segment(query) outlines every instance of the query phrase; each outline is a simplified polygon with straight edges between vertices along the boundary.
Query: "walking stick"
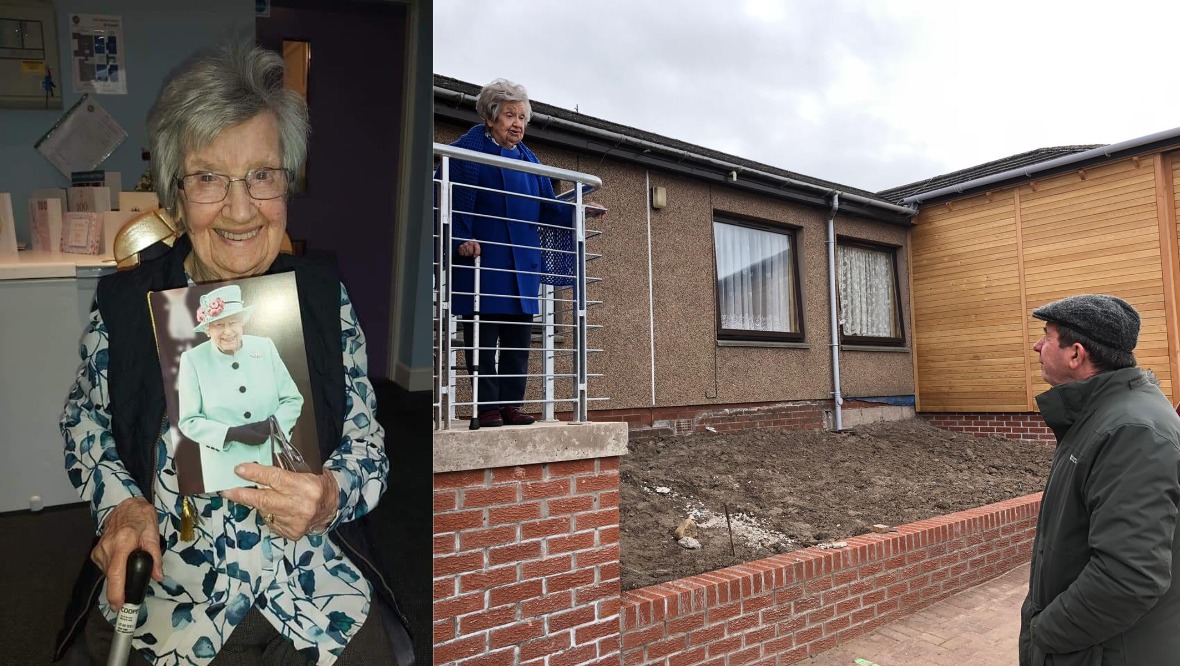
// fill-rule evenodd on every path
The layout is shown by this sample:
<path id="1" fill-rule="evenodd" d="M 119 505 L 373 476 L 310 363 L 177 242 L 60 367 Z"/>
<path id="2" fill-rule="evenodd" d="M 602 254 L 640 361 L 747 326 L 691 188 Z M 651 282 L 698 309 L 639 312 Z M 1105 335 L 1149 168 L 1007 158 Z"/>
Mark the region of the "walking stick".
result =
<path id="1" fill-rule="evenodd" d="M 147 551 L 137 548 L 128 558 L 125 575 L 125 599 L 117 618 L 114 637 L 108 657 L 107 666 L 126 666 L 130 654 L 133 634 L 137 624 L 139 609 L 143 601 L 153 565 L 153 559 Z"/>

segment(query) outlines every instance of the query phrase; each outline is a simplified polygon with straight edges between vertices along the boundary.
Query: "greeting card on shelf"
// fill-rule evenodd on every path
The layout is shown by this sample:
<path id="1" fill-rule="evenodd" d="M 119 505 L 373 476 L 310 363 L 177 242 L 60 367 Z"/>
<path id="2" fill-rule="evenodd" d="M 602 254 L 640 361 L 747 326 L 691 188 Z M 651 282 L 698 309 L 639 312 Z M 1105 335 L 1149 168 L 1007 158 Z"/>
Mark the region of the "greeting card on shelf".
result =
<path id="1" fill-rule="evenodd" d="M 97 255 L 101 253 L 103 245 L 103 214 L 91 212 L 68 212 L 63 215 L 62 232 L 60 250 L 64 253 L 87 254 Z"/>
<path id="2" fill-rule="evenodd" d="M 102 253 L 106 255 L 113 255 L 115 238 L 122 227 L 132 218 L 142 214 L 129 211 L 110 211 L 102 213 L 104 223 L 104 231 L 103 248 Z"/>
<path id="3" fill-rule="evenodd" d="M 120 192 L 122 188 L 121 173 L 113 171 L 99 170 L 77 171 L 71 174 L 71 186 L 76 187 L 105 187 L 109 190 L 110 204 L 110 210 L 120 210 Z"/>
<path id="4" fill-rule="evenodd" d="M 29 199 L 55 198 L 60 200 L 60 210 L 62 214 L 69 211 L 68 204 L 68 197 L 65 188 L 43 188 L 32 190 L 29 195 Z"/>
<path id="5" fill-rule="evenodd" d="M 28 200 L 29 216 L 32 240 L 31 250 L 55 253 L 59 251 L 62 234 L 63 213 L 61 200 L 55 197 L 48 198 L 35 198 Z"/>
<path id="6" fill-rule="evenodd" d="M 15 232 L 15 223 L 10 193 L 0 193 L 0 254 L 5 255 L 16 255 L 18 248 Z"/>
<path id="7" fill-rule="evenodd" d="M 155 209 L 159 207 L 157 196 L 154 192 L 148 192 L 124 191 L 119 194 L 120 207 L 119 210 L 133 212 L 146 212 Z"/>
<path id="8" fill-rule="evenodd" d="M 106 187 L 99 187 L 83 186 L 81 187 L 70 187 L 68 191 L 68 212 L 103 212 L 112 210 L 110 189 Z"/>

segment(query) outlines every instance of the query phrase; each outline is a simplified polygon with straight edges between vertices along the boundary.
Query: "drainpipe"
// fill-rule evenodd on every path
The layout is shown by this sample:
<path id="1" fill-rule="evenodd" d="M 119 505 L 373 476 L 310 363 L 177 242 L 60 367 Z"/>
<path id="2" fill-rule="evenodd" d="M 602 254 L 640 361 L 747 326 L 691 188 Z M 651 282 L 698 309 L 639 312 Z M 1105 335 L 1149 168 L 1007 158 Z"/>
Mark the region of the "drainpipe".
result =
<path id="1" fill-rule="evenodd" d="M 837 302 L 836 241 L 834 221 L 839 205 L 839 192 L 832 191 L 831 196 L 831 206 L 830 213 L 827 223 L 827 244 L 829 264 L 829 307 L 831 315 L 831 347 L 833 382 L 834 414 L 834 430 L 838 432 L 842 431 L 842 399 L 840 379 L 839 350 L 839 336 Z"/>

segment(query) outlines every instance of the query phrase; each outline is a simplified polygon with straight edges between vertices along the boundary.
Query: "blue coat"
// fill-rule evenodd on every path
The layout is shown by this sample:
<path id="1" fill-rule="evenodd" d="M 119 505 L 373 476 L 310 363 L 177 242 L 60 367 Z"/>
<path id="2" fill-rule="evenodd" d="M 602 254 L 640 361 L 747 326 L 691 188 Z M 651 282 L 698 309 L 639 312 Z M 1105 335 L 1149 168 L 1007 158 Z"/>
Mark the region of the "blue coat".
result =
<path id="1" fill-rule="evenodd" d="M 459 184 L 470 185 L 552 199 L 554 195 L 550 179 L 516 171 L 456 160 L 452 163 L 453 199 L 452 250 L 472 238 L 481 244 L 480 312 L 484 314 L 538 314 L 541 277 L 535 273 L 545 272 L 538 227 L 532 224 L 495 218 L 509 218 L 544 224 L 573 227 L 574 207 L 496 192 L 470 189 Z M 473 314 L 474 260 L 452 252 L 452 313 L 460 315 Z M 484 134 L 484 125 L 477 125 L 452 145 L 536 163 L 538 159 L 521 143 L 512 151 L 504 150 Z M 517 273 L 483 269 L 511 269 Z M 517 247 L 508 247 L 497 243 L 510 244 Z"/>

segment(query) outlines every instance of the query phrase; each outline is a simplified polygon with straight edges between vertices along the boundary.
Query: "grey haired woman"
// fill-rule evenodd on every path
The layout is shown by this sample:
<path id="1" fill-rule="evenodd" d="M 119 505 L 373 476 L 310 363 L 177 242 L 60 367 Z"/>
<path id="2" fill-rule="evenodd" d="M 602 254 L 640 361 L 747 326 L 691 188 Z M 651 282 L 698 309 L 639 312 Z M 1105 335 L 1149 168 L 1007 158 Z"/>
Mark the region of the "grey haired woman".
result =
<path id="1" fill-rule="evenodd" d="M 525 394 L 532 320 L 539 311 L 540 286 L 545 268 L 542 258 L 541 234 L 574 225 L 574 208 L 556 203 L 550 179 L 507 168 L 456 160 L 451 167 L 453 187 L 453 259 L 452 312 L 460 317 L 466 346 L 479 348 L 466 350 L 466 367 L 479 369 L 477 417 L 480 427 L 533 424 L 534 417 L 521 411 Z M 474 126 L 452 145 L 483 153 L 539 164 L 540 160 L 522 141 L 533 110 L 524 86 L 498 78 L 483 87 L 476 100 L 476 110 L 484 122 Z M 474 257 L 481 257 L 480 301 L 478 313 L 474 306 Z M 479 340 L 474 342 L 474 315 L 480 315 Z M 606 209 L 592 203 L 600 215 Z"/>
<path id="2" fill-rule="evenodd" d="M 93 660 L 106 653 L 113 619 L 122 604 L 125 562 L 133 548 L 148 550 L 155 565 L 134 645 L 133 663 L 252 664 L 351 664 L 396 663 L 385 622 L 401 620 L 390 591 L 370 552 L 362 520 L 386 490 L 388 465 L 367 372 L 365 340 L 345 289 L 333 270 L 279 252 L 285 234 L 288 193 L 307 152 L 308 114 L 302 98 L 284 89 L 282 57 L 249 44 L 236 44 L 205 51 L 186 62 L 163 88 L 147 120 L 154 181 L 161 202 L 183 231 L 170 248 L 158 245 L 138 267 L 102 278 L 82 344 L 82 367 L 68 397 L 61 424 L 68 477 L 92 510 L 98 537 L 78 582 L 59 642 L 58 658 L 81 633 Z M 260 486 L 185 497 L 178 492 L 165 408 L 164 388 L 146 300 L 147 292 L 281 271 L 295 271 L 313 394 L 323 473 L 298 473 L 252 463 L 239 464 L 234 473 Z"/>

